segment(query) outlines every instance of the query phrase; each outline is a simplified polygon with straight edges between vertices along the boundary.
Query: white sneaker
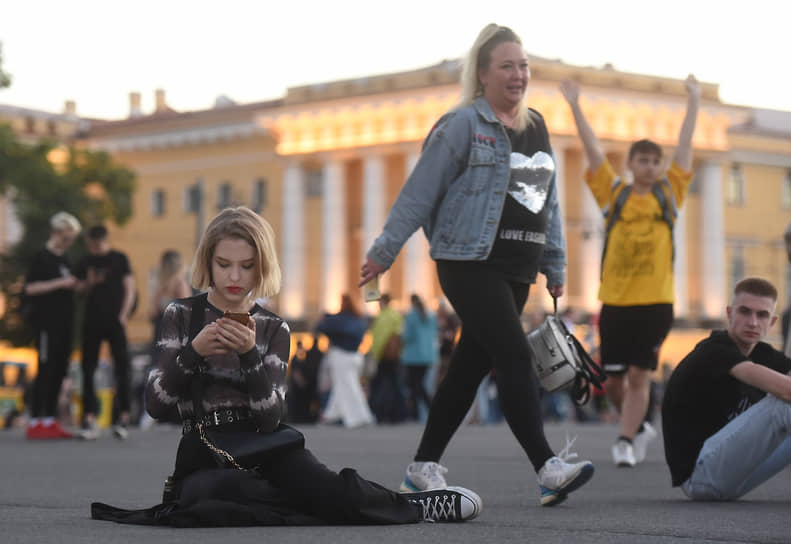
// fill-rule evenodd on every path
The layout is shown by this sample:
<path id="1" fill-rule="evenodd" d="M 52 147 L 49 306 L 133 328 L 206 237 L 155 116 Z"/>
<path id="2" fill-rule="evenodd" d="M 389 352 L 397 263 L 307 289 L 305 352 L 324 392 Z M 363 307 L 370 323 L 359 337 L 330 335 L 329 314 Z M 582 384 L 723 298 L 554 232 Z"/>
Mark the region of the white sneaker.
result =
<path id="1" fill-rule="evenodd" d="M 634 467 L 636 464 L 636 460 L 633 445 L 623 440 L 618 440 L 612 447 L 613 460 L 616 466 L 621 467 Z"/>
<path id="2" fill-rule="evenodd" d="M 475 518 L 482 511 L 482 502 L 479 496 L 471 490 L 461 487 L 446 487 L 448 488 L 404 494 L 408 501 L 422 507 L 422 520 L 432 522 L 442 522 L 463 521 Z"/>
<path id="3" fill-rule="evenodd" d="M 594 472 L 594 465 L 589 461 L 584 461 L 577 463 L 567 463 L 563 457 L 552 457 L 542 466 L 537 475 L 537 479 L 540 486 L 541 494 L 540 502 L 542 506 L 554 506 L 564 501 L 570 492 L 576 490 L 590 480 Z"/>
<path id="4" fill-rule="evenodd" d="M 98 439 L 101 433 L 98 423 L 99 422 L 93 421 L 91 423 L 87 423 L 86 426 L 77 433 L 78 437 L 84 440 L 94 440 Z"/>
<path id="5" fill-rule="evenodd" d="M 658 435 L 657 431 L 647 422 L 643 422 L 641 431 L 637 433 L 633 440 L 633 450 L 636 463 L 644 462 L 647 452 L 648 444 L 655 439 Z"/>
<path id="6" fill-rule="evenodd" d="M 112 430 L 113 434 L 117 439 L 121 440 L 125 440 L 129 437 L 129 432 L 126 425 L 121 424 L 114 425 Z"/>
<path id="7" fill-rule="evenodd" d="M 447 488 L 447 483 L 444 477 L 448 470 L 447 468 L 435 462 L 412 462 L 406 469 L 406 476 L 400 487 L 400 491 L 408 493 Z"/>

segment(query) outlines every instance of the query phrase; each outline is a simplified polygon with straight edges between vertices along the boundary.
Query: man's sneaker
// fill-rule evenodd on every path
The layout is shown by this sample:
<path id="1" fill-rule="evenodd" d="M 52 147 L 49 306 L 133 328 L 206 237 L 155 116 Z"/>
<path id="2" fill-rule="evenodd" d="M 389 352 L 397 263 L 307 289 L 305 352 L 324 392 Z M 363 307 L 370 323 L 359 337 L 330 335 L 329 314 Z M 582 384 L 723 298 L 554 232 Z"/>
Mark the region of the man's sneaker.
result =
<path id="1" fill-rule="evenodd" d="M 28 424 L 25 434 L 26 439 L 31 439 L 33 440 L 46 438 L 43 425 L 39 422 L 35 422 L 37 423 Z"/>
<path id="2" fill-rule="evenodd" d="M 612 447 L 612 454 L 615 465 L 619 467 L 634 467 L 637 461 L 636 460 L 633 445 L 623 440 L 618 440 Z"/>
<path id="3" fill-rule="evenodd" d="M 100 435 L 100 430 L 97 421 L 91 421 L 93 422 L 86 423 L 76 436 L 84 440 L 96 440 Z"/>
<path id="4" fill-rule="evenodd" d="M 448 488 L 412 493 L 407 493 L 403 495 L 410 502 L 421 508 L 422 520 L 431 522 L 446 522 L 463 521 L 475 518 L 482 511 L 482 502 L 479 496 L 471 490 L 461 487 L 446 487 Z"/>
<path id="5" fill-rule="evenodd" d="M 63 429 L 57 421 L 56 421 L 45 427 L 50 438 L 57 439 L 71 439 L 75 436 L 70 432 Z"/>
<path id="6" fill-rule="evenodd" d="M 648 444 L 656 438 L 658 434 L 656 430 L 647 422 L 643 422 L 641 430 L 636 435 L 633 440 L 633 450 L 636 463 L 644 462 L 647 452 Z"/>
<path id="7" fill-rule="evenodd" d="M 447 473 L 447 468 L 435 462 L 414 462 L 408 465 L 405 478 L 400 487 L 400 491 L 405 493 L 425 491 L 436 489 L 442 489 L 447 487 L 447 483 L 443 475 Z"/>
<path id="8" fill-rule="evenodd" d="M 112 429 L 113 434 L 117 439 L 121 440 L 125 440 L 129 437 L 129 432 L 125 424 L 115 424 Z"/>
<path id="9" fill-rule="evenodd" d="M 574 491 L 589 481 L 594 472 L 594 465 L 589 461 L 584 461 L 577 463 L 568 463 L 564 460 L 577 454 L 572 454 L 563 458 L 553 457 L 546 461 L 537 474 L 537 479 L 540 486 L 541 494 L 540 505 L 545 506 L 556 506 L 565 500 L 570 492 Z"/>

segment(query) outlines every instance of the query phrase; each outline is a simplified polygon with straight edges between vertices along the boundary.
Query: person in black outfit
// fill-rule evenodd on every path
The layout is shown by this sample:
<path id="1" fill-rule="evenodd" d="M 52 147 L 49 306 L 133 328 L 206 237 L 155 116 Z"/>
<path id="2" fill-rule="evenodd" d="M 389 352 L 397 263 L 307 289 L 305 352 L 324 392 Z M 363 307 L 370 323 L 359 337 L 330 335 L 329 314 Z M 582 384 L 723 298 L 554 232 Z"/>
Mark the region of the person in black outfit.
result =
<path id="1" fill-rule="evenodd" d="M 275 250 L 274 234 L 268 222 L 247 207 L 226 208 L 210 222 L 196 252 L 193 279 L 194 287 L 209 292 L 172 302 L 164 313 L 154 369 L 150 374 L 146 392 L 146 406 L 151 416 L 157 418 L 178 406 L 184 420 L 184 430 L 177 454 L 174 472 L 161 504 L 147 510 L 127 511 L 99 503 L 92 504 L 93 518 L 126 523 L 186 526 L 416 523 L 420 521 L 459 521 L 475 517 L 481 509 L 480 499 L 473 492 L 460 488 L 401 495 L 362 478 L 350 467 L 337 473 L 324 466 L 303 445 L 277 454 L 250 470 L 217 467 L 203 425 L 221 434 L 235 430 L 255 436 L 279 430 L 286 396 L 285 385 L 290 342 L 289 326 L 278 316 L 255 303 L 256 297 L 272 297 L 279 291 L 281 274 Z M 240 322 L 224 315 L 226 311 L 240 314 Z"/>
<path id="2" fill-rule="evenodd" d="M 318 369 L 320 358 L 315 356 L 315 351 L 306 351 L 301 341 L 296 342 L 296 352 L 292 358 L 289 366 L 288 389 L 286 397 L 288 409 L 287 418 L 289 422 L 298 423 L 315 423 L 318 418 L 318 402 L 317 385 Z M 314 347 L 318 343 L 314 340 Z"/>
<path id="3" fill-rule="evenodd" d="M 662 418 L 665 454 L 674 486 L 680 487 L 687 497 L 694 500 L 724 501 L 738 499 L 769 479 L 791 463 L 791 360 L 762 340 L 776 321 L 777 289 L 763 278 L 746 278 L 736 284 L 731 303 L 727 308 L 728 329 L 714 331 L 679 363 L 667 383 L 662 408 Z"/>
<path id="4" fill-rule="evenodd" d="M 136 288 L 128 258 L 125 254 L 110 247 L 108 240 L 108 230 L 102 225 L 95 225 L 87 231 L 86 243 L 88 252 L 77 264 L 76 274 L 80 281 L 78 290 L 87 295 L 83 321 L 82 342 L 82 371 L 83 431 L 80 436 L 85 439 L 96 439 L 99 433 L 97 422 L 98 404 L 94 382 L 94 375 L 97 368 L 100 345 L 103 340 L 109 341 L 113 362 L 117 411 L 114 410 L 113 434 L 120 439 L 127 439 L 130 414 L 130 372 L 126 332 L 125 328 L 135 301 Z"/>
<path id="5" fill-rule="evenodd" d="M 66 252 L 81 231 L 81 225 L 75 217 L 65 212 L 59 212 L 50 219 L 50 236 L 45 246 L 34 256 L 25 279 L 24 296 L 30 298 L 31 307 L 30 324 L 35 330 L 38 355 L 38 370 L 32 389 L 30 412 L 31 417 L 26 432 L 26 439 L 49 439 L 72 438 L 72 434 L 61 427 L 56 420 L 57 402 L 62 383 L 66 374 L 73 343 L 73 323 L 75 307 L 74 291 L 77 281 L 71 271 L 71 264 Z"/>

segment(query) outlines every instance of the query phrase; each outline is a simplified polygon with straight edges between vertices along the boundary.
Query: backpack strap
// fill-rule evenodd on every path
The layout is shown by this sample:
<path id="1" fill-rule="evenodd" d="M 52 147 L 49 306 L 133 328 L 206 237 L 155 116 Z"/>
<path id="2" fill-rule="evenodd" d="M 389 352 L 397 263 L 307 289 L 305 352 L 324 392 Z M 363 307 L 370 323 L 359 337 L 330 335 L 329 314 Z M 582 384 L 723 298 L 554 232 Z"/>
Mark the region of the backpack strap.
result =
<path id="1" fill-rule="evenodd" d="M 673 239 L 674 225 L 678 215 L 678 212 L 674 196 L 669 182 L 665 176 L 661 180 L 653 184 L 652 189 L 652 193 L 659 202 L 662 213 L 662 217 L 670 230 L 671 236 L 672 258 L 671 262 L 674 262 L 675 256 L 675 246 Z"/>
<path id="2" fill-rule="evenodd" d="M 616 221 L 620 219 L 621 213 L 626 201 L 630 195 L 632 190 L 632 185 L 624 184 L 620 178 L 617 178 L 613 184 L 613 190 L 618 191 L 620 189 L 612 205 L 603 209 L 603 213 L 605 220 L 605 234 L 602 252 L 600 274 L 603 274 L 603 267 L 610 233 Z"/>

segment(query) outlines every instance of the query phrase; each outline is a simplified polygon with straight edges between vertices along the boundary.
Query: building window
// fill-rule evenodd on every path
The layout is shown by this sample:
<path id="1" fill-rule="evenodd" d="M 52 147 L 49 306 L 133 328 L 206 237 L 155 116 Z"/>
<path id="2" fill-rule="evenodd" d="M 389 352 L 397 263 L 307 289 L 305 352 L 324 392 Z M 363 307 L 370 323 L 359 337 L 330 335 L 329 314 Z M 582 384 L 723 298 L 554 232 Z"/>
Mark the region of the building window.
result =
<path id="1" fill-rule="evenodd" d="M 183 208 L 186 213 L 199 213 L 202 208 L 203 194 L 203 182 L 202 178 L 198 178 L 195 183 L 184 188 L 183 199 Z"/>
<path id="2" fill-rule="evenodd" d="M 253 182 L 253 186 L 251 208 L 257 212 L 260 212 L 266 206 L 268 197 L 268 181 L 264 178 L 259 178 Z"/>
<path id="3" fill-rule="evenodd" d="M 736 206 L 743 206 L 745 203 L 745 183 L 740 164 L 734 164 L 731 169 L 728 176 L 726 188 L 726 200 L 729 205 Z"/>
<path id="4" fill-rule="evenodd" d="M 791 209 L 791 167 L 786 172 L 784 177 L 782 181 L 781 192 L 781 201 L 783 209 Z"/>
<path id="5" fill-rule="evenodd" d="M 732 291 L 736 284 L 745 277 L 745 271 L 744 248 L 740 246 L 735 246 L 731 248 L 731 285 L 729 291 Z"/>
<path id="6" fill-rule="evenodd" d="M 230 182 L 225 182 L 220 185 L 218 189 L 217 204 L 217 209 L 220 210 L 227 208 L 231 206 L 232 198 L 232 188 Z"/>
<path id="7" fill-rule="evenodd" d="M 151 192 L 151 212 L 152 216 L 156 217 L 160 217 L 164 215 L 166 211 L 165 204 L 165 193 L 162 189 L 158 189 Z"/>
<path id="8" fill-rule="evenodd" d="M 306 172 L 305 187 L 305 194 L 307 198 L 320 198 L 323 193 L 323 178 L 321 170 L 312 170 Z"/>

